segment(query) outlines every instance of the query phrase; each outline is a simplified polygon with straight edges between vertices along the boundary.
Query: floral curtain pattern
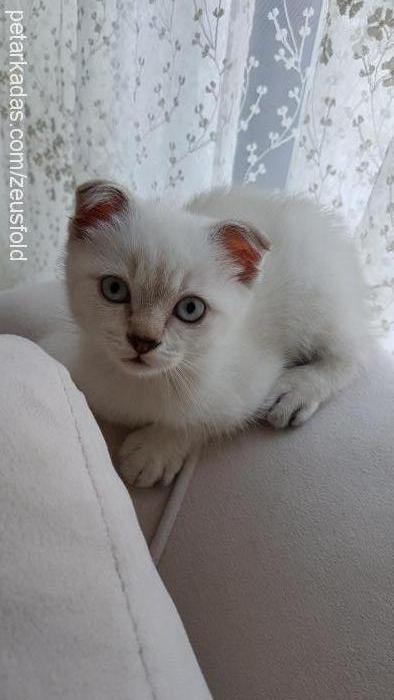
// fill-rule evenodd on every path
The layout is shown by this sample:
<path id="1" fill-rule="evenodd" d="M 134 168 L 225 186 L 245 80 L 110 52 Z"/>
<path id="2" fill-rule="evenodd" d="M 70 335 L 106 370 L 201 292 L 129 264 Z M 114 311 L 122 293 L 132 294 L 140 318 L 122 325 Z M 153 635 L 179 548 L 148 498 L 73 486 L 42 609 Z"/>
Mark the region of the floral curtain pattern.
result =
<path id="1" fill-rule="evenodd" d="M 235 149 L 241 86 L 253 16 L 254 2 L 250 0 L 224 2 L 213 0 L 182 2 L 171 0 L 128 1 L 106 0 L 101 2 L 80 2 L 77 30 L 80 40 L 77 68 L 75 130 L 79 138 L 75 162 L 76 178 L 85 177 L 88 172 L 120 179 L 145 196 L 160 196 L 176 190 L 178 197 L 185 198 L 199 189 L 230 180 Z"/>
<path id="2" fill-rule="evenodd" d="M 307 3 L 297 3 L 284 0 L 276 3 L 259 2 L 256 9 L 248 59 L 244 69 L 244 79 L 236 159 L 234 166 L 234 177 L 235 181 L 254 182 L 262 186 L 285 188 L 294 140 L 298 132 L 299 120 L 308 85 L 312 58 L 317 36 L 322 3 L 318 0 L 311 0 Z"/>
<path id="3" fill-rule="evenodd" d="M 336 208 L 344 215 L 359 246 L 365 274 L 369 285 L 371 305 L 377 329 L 387 347 L 394 348 L 394 72 L 394 10 L 392 0 L 384 2 L 345 0 L 330 2 L 315 72 L 304 108 L 304 113 L 289 173 L 288 183 L 289 189 L 303 189 L 318 202 Z"/>
<path id="4" fill-rule="evenodd" d="M 186 199 L 197 191 L 218 184 L 230 182 L 236 143 L 243 70 L 246 61 L 254 10 L 254 0 L 187 0 L 54 0 L 18 0 L 12 6 L 24 11 L 28 66 L 27 87 L 28 96 L 25 119 L 25 144 L 29 185 L 26 189 L 26 203 L 32 240 L 26 265 L 17 269 L 4 262 L 6 252 L 0 256 L 2 286 L 24 278 L 51 273 L 65 236 L 66 216 L 70 211 L 75 183 L 91 177 L 114 178 L 145 196 L 158 196 L 175 192 L 178 199 Z M 7 21 L 3 14 L 1 29 L 1 145 L 7 153 L 8 123 Z M 1 211 L 7 211 L 8 173 L 4 167 L 0 201 Z"/>
<path id="5" fill-rule="evenodd" d="M 11 7 L 23 9 L 27 43 L 27 101 L 24 128 L 26 184 L 25 201 L 29 230 L 29 262 L 20 266 L 8 261 L 7 216 L 0 232 L 0 287 L 28 279 L 53 275 L 65 237 L 75 183 L 91 177 L 115 178 L 144 196 L 166 196 L 180 203 L 199 190 L 234 181 L 306 192 L 309 196 L 344 213 L 357 242 L 369 286 L 373 315 L 387 348 L 394 348 L 394 147 L 393 143 L 394 51 L 394 15 L 391 0 L 191 0 L 14 0 Z M 0 153 L 5 164 L 8 157 L 8 29 L 6 17 L 0 16 Z M 8 170 L 3 166 L 0 187 L 0 211 L 8 211 Z"/>

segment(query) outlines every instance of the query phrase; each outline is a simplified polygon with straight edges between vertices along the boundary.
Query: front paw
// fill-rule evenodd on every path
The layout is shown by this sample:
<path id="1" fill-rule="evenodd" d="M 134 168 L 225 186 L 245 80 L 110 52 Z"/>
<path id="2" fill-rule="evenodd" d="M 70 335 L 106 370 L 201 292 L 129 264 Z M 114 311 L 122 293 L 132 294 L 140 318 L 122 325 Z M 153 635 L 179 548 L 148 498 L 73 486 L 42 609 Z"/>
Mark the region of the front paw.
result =
<path id="1" fill-rule="evenodd" d="M 168 485 L 183 466 L 190 447 L 184 435 L 155 425 L 150 425 L 145 427 L 137 429 L 130 433 L 122 445 L 119 452 L 119 468 L 122 476 L 128 485 L 135 487 L 149 487 L 159 482 L 163 485 Z"/>
<path id="2" fill-rule="evenodd" d="M 273 427 L 279 429 L 287 427 L 293 427 L 301 425 L 313 415 L 320 405 L 320 401 L 313 394 L 308 385 L 297 382 L 293 382 L 289 379 L 282 379 L 275 385 L 269 400 L 267 401 L 268 407 L 262 418 Z"/>

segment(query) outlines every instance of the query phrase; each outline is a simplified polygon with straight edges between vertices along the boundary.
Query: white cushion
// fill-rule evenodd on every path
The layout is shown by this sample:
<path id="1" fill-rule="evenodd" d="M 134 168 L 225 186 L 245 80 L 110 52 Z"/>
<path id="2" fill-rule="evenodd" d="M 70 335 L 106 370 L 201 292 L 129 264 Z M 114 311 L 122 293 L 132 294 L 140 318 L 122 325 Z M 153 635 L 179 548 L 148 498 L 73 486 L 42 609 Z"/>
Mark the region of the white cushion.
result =
<path id="1" fill-rule="evenodd" d="M 0 339 L 0 637 L 0 674 L 1 700 L 51 700 L 55 698 L 78 700 L 205 700 L 210 696 L 176 611 L 158 576 L 138 526 L 129 496 L 113 468 L 103 439 L 81 393 L 74 386 L 66 370 L 30 341 L 4 334 Z"/>

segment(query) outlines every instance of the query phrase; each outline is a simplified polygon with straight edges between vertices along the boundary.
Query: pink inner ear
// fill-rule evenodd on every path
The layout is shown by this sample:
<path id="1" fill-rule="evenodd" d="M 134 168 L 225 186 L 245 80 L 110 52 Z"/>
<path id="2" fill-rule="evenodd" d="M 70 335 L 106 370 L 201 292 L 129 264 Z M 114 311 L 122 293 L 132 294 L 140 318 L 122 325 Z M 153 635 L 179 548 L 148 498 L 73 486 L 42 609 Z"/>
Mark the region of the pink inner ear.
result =
<path id="1" fill-rule="evenodd" d="M 262 258 L 262 253 L 254 247 L 246 237 L 245 234 L 240 227 L 234 224 L 229 224 L 224 226 L 220 233 L 224 246 L 234 261 L 242 268 L 237 277 L 242 282 L 247 283 L 252 281 L 257 275 L 259 271 L 259 264 Z"/>
<path id="2" fill-rule="evenodd" d="M 126 196 L 119 190 L 113 189 L 104 193 L 104 197 L 102 201 L 98 201 L 91 206 L 85 207 L 81 206 L 77 212 L 75 219 L 76 223 L 79 227 L 91 227 L 97 224 L 97 223 L 106 221 L 113 215 L 123 210 L 127 203 Z"/>

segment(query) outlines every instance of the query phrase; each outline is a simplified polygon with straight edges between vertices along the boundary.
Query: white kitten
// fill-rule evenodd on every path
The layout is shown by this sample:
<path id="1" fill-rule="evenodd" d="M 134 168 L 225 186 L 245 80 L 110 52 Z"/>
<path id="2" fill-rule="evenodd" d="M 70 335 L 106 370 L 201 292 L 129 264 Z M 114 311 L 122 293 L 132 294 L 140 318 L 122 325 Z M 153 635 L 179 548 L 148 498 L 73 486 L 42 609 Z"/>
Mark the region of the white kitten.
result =
<path id="1" fill-rule="evenodd" d="M 78 188 L 75 214 L 71 222 L 66 265 L 70 306 L 80 329 L 79 345 L 71 370 L 94 412 L 105 420 L 126 425 L 132 429 L 120 451 L 120 469 L 128 483 L 147 487 L 160 480 L 168 484 L 181 467 L 189 451 L 205 439 L 222 435 L 263 417 L 276 428 L 301 424 L 326 400 L 349 380 L 361 363 L 367 344 L 362 284 L 354 252 L 337 219 L 300 197 L 267 194 L 252 188 L 217 190 L 195 198 L 185 210 L 175 210 L 158 203 L 141 201 L 113 183 L 89 182 Z"/>

